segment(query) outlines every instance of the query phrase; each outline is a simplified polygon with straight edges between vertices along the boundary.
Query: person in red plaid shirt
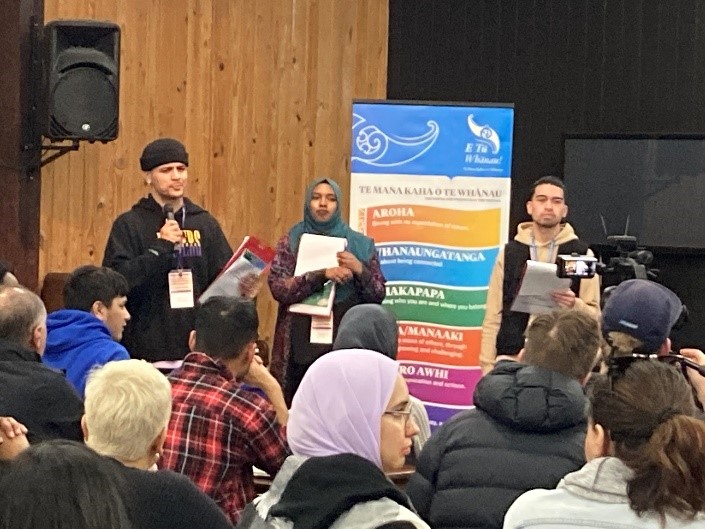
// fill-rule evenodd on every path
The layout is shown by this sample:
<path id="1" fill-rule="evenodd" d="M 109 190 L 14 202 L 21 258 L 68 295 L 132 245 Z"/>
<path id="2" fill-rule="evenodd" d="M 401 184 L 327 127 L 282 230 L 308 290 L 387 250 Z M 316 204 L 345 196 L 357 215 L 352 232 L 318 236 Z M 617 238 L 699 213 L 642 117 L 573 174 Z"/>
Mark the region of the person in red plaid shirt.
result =
<path id="1" fill-rule="evenodd" d="M 173 470 L 189 477 L 200 489 L 213 498 L 234 523 L 239 522 L 241 510 L 255 497 L 252 466 L 256 466 L 274 476 L 290 452 L 286 441 L 284 427 L 289 416 L 280 385 L 263 365 L 256 353 L 258 318 L 254 301 L 219 296 L 210 298 L 197 309 L 194 329 L 189 338 L 190 353 L 184 358 L 183 365 L 168 376 L 172 386 L 173 407 L 160 467 Z M 262 389 L 270 402 L 243 387 L 241 382 Z"/>

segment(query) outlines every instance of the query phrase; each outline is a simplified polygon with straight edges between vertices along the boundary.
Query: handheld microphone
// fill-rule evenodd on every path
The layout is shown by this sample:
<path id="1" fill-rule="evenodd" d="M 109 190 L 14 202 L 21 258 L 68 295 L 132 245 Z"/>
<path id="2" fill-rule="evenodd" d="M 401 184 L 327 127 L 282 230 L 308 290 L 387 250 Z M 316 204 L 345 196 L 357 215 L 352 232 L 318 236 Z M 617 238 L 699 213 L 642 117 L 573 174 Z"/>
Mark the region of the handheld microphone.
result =
<path id="1" fill-rule="evenodd" d="M 176 221 L 175 216 L 173 208 L 170 204 L 164 204 L 163 210 L 166 216 L 167 220 L 172 221 Z M 178 253 L 181 249 L 181 242 L 174 243 L 174 251 Z"/>
<path id="2" fill-rule="evenodd" d="M 175 216 L 173 208 L 170 204 L 166 204 L 165 206 L 164 204 L 163 210 L 166 216 L 167 220 L 175 220 Z"/>

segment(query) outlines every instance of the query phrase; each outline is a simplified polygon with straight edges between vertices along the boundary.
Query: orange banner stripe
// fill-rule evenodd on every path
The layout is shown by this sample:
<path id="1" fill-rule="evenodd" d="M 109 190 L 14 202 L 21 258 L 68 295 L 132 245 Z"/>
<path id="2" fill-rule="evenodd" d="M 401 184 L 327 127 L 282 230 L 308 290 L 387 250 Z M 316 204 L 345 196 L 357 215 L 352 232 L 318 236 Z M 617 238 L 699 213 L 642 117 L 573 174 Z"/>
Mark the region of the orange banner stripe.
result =
<path id="1" fill-rule="evenodd" d="M 394 205 L 367 208 L 359 220 L 364 225 L 366 234 L 374 239 L 376 243 L 392 242 L 402 240 L 446 246 L 467 247 L 484 247 L 497 246 L 499 242 L 500 209 L 465 211 L 453 209 L 414 205 Z"/>

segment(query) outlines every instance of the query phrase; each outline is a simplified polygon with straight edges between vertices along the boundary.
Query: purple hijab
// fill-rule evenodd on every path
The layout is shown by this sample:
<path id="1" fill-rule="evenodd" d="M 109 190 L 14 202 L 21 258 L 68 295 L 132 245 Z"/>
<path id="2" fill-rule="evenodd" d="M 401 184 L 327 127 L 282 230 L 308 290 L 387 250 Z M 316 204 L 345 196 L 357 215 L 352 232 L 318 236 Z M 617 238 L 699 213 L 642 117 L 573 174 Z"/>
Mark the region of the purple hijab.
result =
<path id="1" fill-rule="evenodd" d="M 287 426 L 287 437 L 293 454 L 312 457 L 351 453 L 367 459 L 381 468 L 380 443 L 381 418 L 390 400 L 399 372 L 398 362 L 376 352 L 360 349 L 336 350 L 321 357 L 313 363 L 306 373 L 293 399 Z"/>

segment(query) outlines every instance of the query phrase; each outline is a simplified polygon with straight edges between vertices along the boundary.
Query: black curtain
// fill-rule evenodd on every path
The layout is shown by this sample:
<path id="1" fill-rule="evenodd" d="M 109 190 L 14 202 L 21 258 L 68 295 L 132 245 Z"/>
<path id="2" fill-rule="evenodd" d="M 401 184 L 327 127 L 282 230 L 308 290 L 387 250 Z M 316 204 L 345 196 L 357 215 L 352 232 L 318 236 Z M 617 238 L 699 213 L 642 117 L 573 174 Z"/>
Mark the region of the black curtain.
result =
<path id="1" fill-rule="evenodd" d="M 705 1 L 689 0 L 390 0 L 388 94 L 389 99 L 488 102 L 510 102 L 515 104 L 515 122 L 511 224 L 512 236 L 517 223 L 526 219 L 524 206 L 531 181 L 546 174 L 562 175 L 563 133 L 625 133 L 704 132 L 705 124 Z M 705 254 L 696 252 L 686 256 L 656 252 L 655 264 L 662 269 L 663 283 L 676 291 L 691 309 L 691 321 L 676 337 L 679 344 L 705 347 Z M 662 222 L 677 223 L 688 230 L 687 220 L 674 213 Z M 570 206 L 570 189 L 566 200 Z"/>

